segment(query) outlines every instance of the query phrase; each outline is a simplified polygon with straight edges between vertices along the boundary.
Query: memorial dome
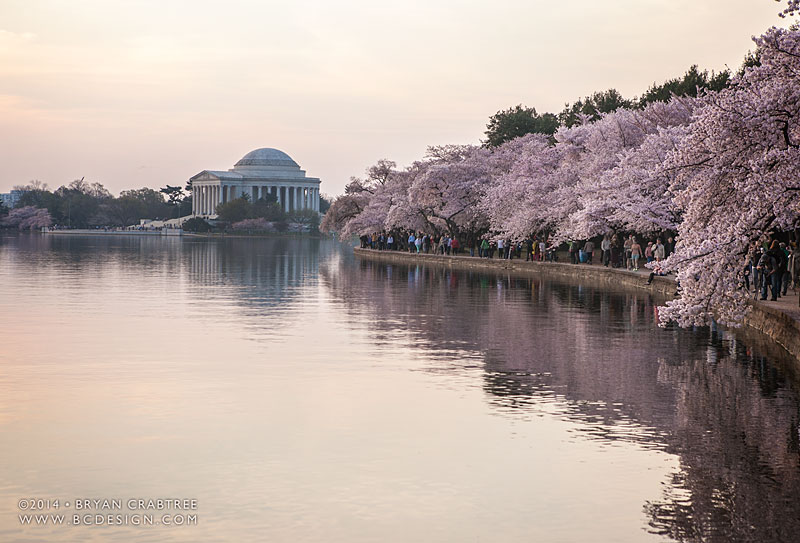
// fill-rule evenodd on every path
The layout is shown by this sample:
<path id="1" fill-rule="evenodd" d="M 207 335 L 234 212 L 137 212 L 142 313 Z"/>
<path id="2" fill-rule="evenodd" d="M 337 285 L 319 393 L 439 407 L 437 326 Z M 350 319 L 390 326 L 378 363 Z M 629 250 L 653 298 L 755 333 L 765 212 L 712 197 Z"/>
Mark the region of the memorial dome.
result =
<path id="1" fill-rule="evenodd" d="M 248 153 L 234 165 L 234 170 L 243 167 L 251 167 L 255 166 L 299 168 L 299 165 L 287 154 L 277 149 L 271 148 L 259 148 Z"/>

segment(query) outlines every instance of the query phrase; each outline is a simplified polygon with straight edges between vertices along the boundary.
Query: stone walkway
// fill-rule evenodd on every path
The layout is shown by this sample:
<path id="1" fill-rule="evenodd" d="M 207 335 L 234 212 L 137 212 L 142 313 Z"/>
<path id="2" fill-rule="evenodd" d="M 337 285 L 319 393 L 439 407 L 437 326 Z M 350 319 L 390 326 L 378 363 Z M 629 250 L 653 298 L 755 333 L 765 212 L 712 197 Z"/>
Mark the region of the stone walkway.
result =
<path id="1" fill-rule="evenodd" d="M 773 311 L 777 310 L 785 314 L 794 320 L 800 322 L 800 289 L 794 290 L 790 288 L 787 291 L 787 296 L 779 298 L 777 302 L 767 301 L 762 301 L 752 296 L 751 290 L 751 299 L 755 305 L 763 306 Z M 480 258 L 467 255 L 450 256 L 446 255 L 421 254 L 418 256 L 424 256 L 426 260 L 432 259 L 473 261 Z M 618 273 L 628 275 L 648 277 L 651 271 L 646 268 L 641 268 L 636 272 L 619 268 L 613 268 L 609 267 L 609 271 L 613 270 Z M 603 268 L 602 264 L 598 263 L 590 264 L 572 264 L 567 260 L 562 259 L 553 264 L 581 267 L 589 267 L 593 269 Z M 389 253 L 406 254 L 411 257 L 417 256 L 416 253 L 406 253 L 402 251 L 374 251 L 377 253 Z M 525 262 L 520 259 L 513 259 L 511 262 L 515 265 Z M 488 261 L 505 261 L 505 259 L 493 258 Z M 531 264 L 540 265 L 549 263 L 532 262 Z"/>

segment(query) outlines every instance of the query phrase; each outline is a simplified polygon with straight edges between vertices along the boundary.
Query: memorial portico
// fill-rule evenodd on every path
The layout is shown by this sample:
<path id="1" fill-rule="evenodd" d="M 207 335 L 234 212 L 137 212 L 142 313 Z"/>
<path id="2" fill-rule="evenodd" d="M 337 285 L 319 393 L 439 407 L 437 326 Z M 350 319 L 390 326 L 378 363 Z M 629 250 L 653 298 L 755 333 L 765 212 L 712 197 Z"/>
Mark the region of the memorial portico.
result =
<path id="1" fill-rule="evenodd" d="M 279 150 L 271 148 L 262 148 L 249 152 L 228 171 L 205 170 L 190 178 L 193 198 L 193 216 L 216 217 L 216 206 L 247 194 L 252 202 L 273 194 L 285 212 L 289 212 L 307 209 L 319 212 L 320 192 L 319 193 L 320 179 L 316 178 L 306 177 L 306 172 L 287 154 Z"/>

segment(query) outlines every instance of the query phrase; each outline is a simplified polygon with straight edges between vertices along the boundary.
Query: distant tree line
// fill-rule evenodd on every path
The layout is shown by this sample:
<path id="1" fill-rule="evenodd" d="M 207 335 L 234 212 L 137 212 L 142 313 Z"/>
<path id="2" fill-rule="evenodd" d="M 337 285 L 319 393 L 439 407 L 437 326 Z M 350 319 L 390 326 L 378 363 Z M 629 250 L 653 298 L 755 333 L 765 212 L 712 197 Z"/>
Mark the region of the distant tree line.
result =
<path id="1" fill-rule="evenodd" d="M 73 228 L 89 228 L 105 226 L 129 226 L 137 224 L 140 219 L 163 220 L 190 215 L 192 211 L 191 181 L 184 187 L 168 185 L 158 190 L 147 187 L 123 191 L 116 198 L 100 183 L 90 183 L 80 178 L 51 192 L 46 184 L 35 179 L 26 185 L 15 186 L 22 194 L 14 209 L 10 210 L 0 201 L 0 226 L 24 229 L 55 225 Z M 315 229 L 319 220 L 317 215 L 309 210 L 285 213 L 273 194 L 252 203 L 246 195 L 218 206 L 217 210 L 222 227 L 250 219 L 261 219 L 275 223 L 278 230 L 290 222 L 312 225 Z M 204 219 L 198 219 L 188 224 L 188 230 L 207 231 L 210 227 Z M 320 214 L 324 214 L 330 206 L 330 197 L 320 196 Z"/>
<path id="2" fill-rule="evenodd" d="M 572 127 L 585 122 L 597 121 L 601 115 L 614 112 L 620 109 L 641 110 L 653 102 L 667 102 L 674 96 L 683 96 L 696 97 L 699 91 L 718 91 L 728 87 L 731 80 L 730 70 L 717 72 L 700 71 L 697 65 L 692 65 L 683 77 L 670 79 L 660 84 L 653 84 L 640 98 L 626 99 L 615 88 L 596 92 L 591 95 L 567 104 L 560 113 L 538 113 L 534 107 L 526 107 L 521 104 L 498 112 L 490 117 L 485 134 L 486 138 L 483 143 L 487 147 L 497 147 L 508 141 L 527 134 L 546 134 L 554 144 L 554 135 L 560 127 Z M 758 65 L 758 57 L 754 52 L 746 56 L 740 74 L 747 67 Z"/>
<path id="3" fill-rule="evenodd" d="M 126 226 L 137 224 L 140 219 L 168 219 L 191 214 L 192 200 L 186 189 L 169 186 L 159 190 L 148 188 L 144 188 L 122 191 L 116 198 L 100 183 L 90 183 L 80 178 L 51 192 L 45 183 L 33 181 L 26 185 L 13 187 L 23 193 L 14 209 L 31 208 L 45 210 L 49 215 L 51 224 L 75 228 L 88 228 L 100 226 Z M 8 218 L 12 211 L 2 207 L 0 211 L 0 216 Z"/>

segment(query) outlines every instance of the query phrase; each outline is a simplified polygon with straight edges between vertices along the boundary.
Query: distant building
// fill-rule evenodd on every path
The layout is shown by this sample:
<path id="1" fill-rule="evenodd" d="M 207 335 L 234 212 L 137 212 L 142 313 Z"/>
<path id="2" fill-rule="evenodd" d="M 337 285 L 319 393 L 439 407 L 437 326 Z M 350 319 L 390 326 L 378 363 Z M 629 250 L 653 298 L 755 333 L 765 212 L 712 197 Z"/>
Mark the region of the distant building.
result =
<path id="1" fill-rule="evenodd" d="M 8 209 L 14 208 L 19 201 L 24 191 L 18 190 L 13 190 L 8 193 L 0 193 L 0 200 Z"/>
<path id="2" fill-rule="evenodd" d="M 319 211 L 320 191 L 320 179 L 316 178 L 306 177 L 305 172 L 290 156 L 279 150 L 271 148 L 261 148 L 250 152 L 237 162 L 232 169 L 227 171 L 205 170 L 190 178 L 193 200 L 193 215 L 206 216 L 215 216 L 217 205 L 228 202 L 247 194 L 252 202 L 269 195 L 275 195 L 278 202 L 286 212 L 304 209 Z"/>

